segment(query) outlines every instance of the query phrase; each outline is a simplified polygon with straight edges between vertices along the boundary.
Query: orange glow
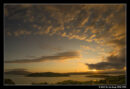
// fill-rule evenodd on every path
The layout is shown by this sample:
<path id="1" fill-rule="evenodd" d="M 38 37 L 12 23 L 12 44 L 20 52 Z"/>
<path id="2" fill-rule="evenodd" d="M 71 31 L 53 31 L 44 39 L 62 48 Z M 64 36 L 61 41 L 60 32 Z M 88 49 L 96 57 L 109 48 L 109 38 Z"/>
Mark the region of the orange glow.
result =
<path id="1" fill-rule="evenodd" d="M 96 72 L 98 70 L 94 69 L 90 71 Z"/>
<path id="2" fill-rule="evenodd" d="M 91 69 L 93 70 L 89 70 L 87 71 L 97 73 L 99 71 L 95 69 Z"/>
<path id="3" fill-rule="evenodd" d="M 125 70 L 126 70 L 126 67 L 122 68 Z"/>

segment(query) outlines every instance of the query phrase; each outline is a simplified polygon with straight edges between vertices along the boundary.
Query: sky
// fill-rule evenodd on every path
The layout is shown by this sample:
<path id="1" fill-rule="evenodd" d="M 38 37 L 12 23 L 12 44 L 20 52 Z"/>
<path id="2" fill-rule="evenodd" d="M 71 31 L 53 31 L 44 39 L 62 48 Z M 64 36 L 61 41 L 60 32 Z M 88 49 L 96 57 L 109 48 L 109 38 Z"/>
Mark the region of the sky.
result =
<path id="1" fill-rule="evenodd" d="M 126 69 L 125 65 L 126 61 L 126 5 L 124 4 L 93 4 L 59 4 L 61 5 L 55 4 L 5 4 L 4 7 L 4 70 L 13 69 L 25 69 L 32 72 L 77 72 L 100 71 L 111 71 L 124 70 Z"/>

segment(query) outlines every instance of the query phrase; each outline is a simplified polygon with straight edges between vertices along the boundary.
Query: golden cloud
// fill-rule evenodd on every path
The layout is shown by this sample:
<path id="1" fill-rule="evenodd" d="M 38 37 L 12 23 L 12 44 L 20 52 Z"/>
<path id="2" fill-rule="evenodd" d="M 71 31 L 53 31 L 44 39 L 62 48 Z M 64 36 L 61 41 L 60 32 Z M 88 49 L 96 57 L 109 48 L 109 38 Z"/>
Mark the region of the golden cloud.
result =
<path id="1" fill-rule="evenodd" d="M 54 60 L 59 61 L 57 60 L 61 61 L 59 60 L 65 60 L 78 59 L 80 58 L 80 52 L 78 51 L 68 51 L 70 52 L 65 52 L 54 54 L 56 55 L 48 56 L 43 56 L 39 58 L 33 59 L 24 59 L 9 61 L 5 61 L 5 63 L 28 63 L 39 62 L 52 61 Z"/>

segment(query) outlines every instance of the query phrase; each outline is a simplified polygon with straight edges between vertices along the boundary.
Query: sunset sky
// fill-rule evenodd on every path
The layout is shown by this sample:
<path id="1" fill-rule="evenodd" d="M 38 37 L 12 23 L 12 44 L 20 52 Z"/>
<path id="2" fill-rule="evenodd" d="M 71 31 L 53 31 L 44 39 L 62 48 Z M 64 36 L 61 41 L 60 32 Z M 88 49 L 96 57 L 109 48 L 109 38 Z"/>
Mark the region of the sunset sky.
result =
<path id="1" fill-rule="evenodd" d="M 41 4 L 5 4 L 4 7 L 4 62 L 5 60 L 4 67 L 5 70 L 12 69 L 26 69 L 32 72 L 79 72 L 96 71 L 94 70 L 101 71 L 111 71 L 124 70 L 125 68 L 126 52 L 125 54 L 126 46 L 126 5 L 124 4 L 111 5 L 103 4 L 100 5 L 96 4 L 77 4 L 79 5 L 73 4 L 63 4 L 57 5 L 51 4 L 47 5 Z"/>

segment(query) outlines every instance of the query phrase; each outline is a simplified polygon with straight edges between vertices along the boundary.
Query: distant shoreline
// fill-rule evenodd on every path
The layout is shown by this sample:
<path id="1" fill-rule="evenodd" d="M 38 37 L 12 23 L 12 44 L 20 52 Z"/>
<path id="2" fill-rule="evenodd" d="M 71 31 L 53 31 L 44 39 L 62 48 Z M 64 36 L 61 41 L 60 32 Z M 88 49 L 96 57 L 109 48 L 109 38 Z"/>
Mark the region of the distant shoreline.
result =
<path id="1" fill-rule="evenodd" d="M 8 71 L 10 72 L 5 72 L 5 74 L 19 75 L 23 75 L 27 77 L 67 77 L 71 75 L 89 75 L 87 74 L 91 75 L 86 77 L 106 77 L 110 75 L 108 74 L 112 75 L 114 74 L 117 75 L 122 75 L 123 74 L 124 75 L 126 73 L 101 73 L 87 72 L 77 72 L 63 73 L 49 72 L 38 72 L 34 73 L 25 71 L 23 72 L 21 72 L 17 71 L 19 72 L 14 71 L 16 72 L 12 71 Z"/>
<path id="2" fill-rule="evenodd" d="M 25 76 L 30 77 L 63 77 L 66 76 L 64 77 L 68 76 L 67 77 L 71 75 L 67 74 L 59 73 L 48 72 L 44 72 L 46 73 L 32 73 Z"/>

